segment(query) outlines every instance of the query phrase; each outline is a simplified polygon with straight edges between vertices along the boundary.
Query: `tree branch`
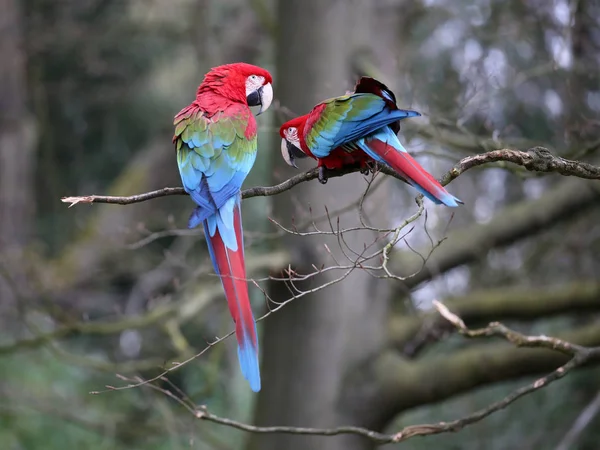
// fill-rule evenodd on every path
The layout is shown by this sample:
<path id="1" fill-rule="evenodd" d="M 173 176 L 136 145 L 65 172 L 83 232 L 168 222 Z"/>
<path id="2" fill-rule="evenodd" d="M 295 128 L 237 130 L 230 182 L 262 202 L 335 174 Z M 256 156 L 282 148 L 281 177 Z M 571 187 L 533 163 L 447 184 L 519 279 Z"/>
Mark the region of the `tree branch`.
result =
<path id="1" fill-rule="evenodd" d="M 142 202 L 148 200 L 160 197 L 175 195 L 188 195 L 182 187 L 166 187 L 165 188 L 136 195 L 122 197 L 120 196 L 108 196 L 94 195 L 74 197 L 64 197 L 60 199 L 64 203 L 70 203 L 69 208 L 79 203 L 107 203 L 125 205 Z"/>
<path id="2" fill-rule="evenodd" d="M 442 178 L 445 185 L 459 176 L 468 169 L 492 162 L 502 161 L 509 162 L 523 167 L 529 171 L 544 173 L 558 173 L 564 176 L 573 176 L 586 179 L 600 179 L 600 168 L 587 163 L 569 160 L 559 157 L 554 156 L 549 150 L 543 147 L 537 146 L 531 148 L 525 152 L 516 150 L 502 149 L 463 158 L 452 170 Z"/>
<path id="3" fill-rule="evenodd" d="M 66 197 L 61 198 L 62 203 L 70 203 L 69 207 L 73 206 L 79 203 L 104 203 L 125 205 L 137 203 L 156 198 L 173 195 L 188 195 L 182 187 L 167 187 L 162 189 L 140 194 L 129 196 L 107 196 L 97 195 Z M 284 192 L 301 183 L 313 180 L 318 178 L 319 171 L 316 167 L 307 171 L 294 176 L 287 180 L 279 184 L 269 187 L 255 187 L 242 190 L 242 198 L 245 199 L 260 196 L 270 196 L 277 195 Z M 350 168 L 341 170 L 328 170 L 327 174 L 329 178 L 339 177 L 347 174 L 357 172 L 358 168 Z M 386 167 L 382 166 L 377 169 L 388 175 L 404 181 L 397 173 Z"/>
<path id="4" fill-rule="evenodd" d="M 485 323 L 493 319 L 498 320 L 514 319 L 521 320 L 528 320 L 568 313 L 583 313 L 600 310 L 600 283 L 581 281 L 565 285 L 542 289 L 520 288 L 483 290 L 474 292 L 461 297 L 449 298 L 444 302 L 467 323 L 476 324 Z M 401 351 L 406 357 L 413 357 L 425 346 L 438 340 L 451 329 L 451 325 L 433 310 L 419 315 L 405 315 L 391 317 L 389 324 L 389 334 L 390 344 Z"/>
<path id="5" fill-rule="evenodd" d="M 578 344 L 569 346 L 566 351 L 578 351 L 579 346 L 593 347 L 600 346 L 600 327 L 595 322 L 560 335 L 558 341 L 538 335 L 530 346 L 525 340 L 513 338 L 522 334 L 511 335 L 510 330 L 499 327 L 494 323 L 474 337 L 499 336 L 511 341 L 518 346 L 532 347 L 525 349 L 514 348 L 503 343 L 489 343 L 470 346 L 450 352 L 446 352 L 420 360 L 407 360 L 391 350 L 380 354 L 375 360 L 361 366 L 357 372 L 362 372 L 361 377 L 373 379 L 376 391 L 372 397 L 364 399 L 370 404 L 377 405 L 376 413 L 369 417 L 369 428 L 380 429 L 387 425 L 397 414 L 414 407 L 438 402 L 472 390 L 476 388 L 527 376 L 532 376 L 552 370 L 565 363 L 569 363 L 569 358 L 549 347 L 557 346 L 565 352 L 565 347 L 556 343 L 560 341 Z M 600 361 L 599 349 L 589 361 Z M 580 353 L 587 355 L 587 350 Z M 350 380 L 356 382 L 361 380 Z"/>
<path id="6" fill-rule="evenodd" d="M 279 426 L 265 427 L 255 426 L 215 415 L 209 412 L 205 407 L 200 407 L 195 413 L 196 418 L 234 428 L 244 431 L 263 434 L 278 433 L 301 435 L 332 436 L 344 434 L 353 434 L 363 436 L 381 444 L 395 442 L 392 436 L 380 433 L 375 431 L 360 427 L 350 426 L 345 426 L 326 429 L 322 428 Z"/>
<path id="7" fill-rule="evenodd" d="M 556 338 L 544 336 L 528 336 L 510 329 L 504 325 L 498 322 L 491 322 L 487 327 L 479 329 L 469 329 L 461 318 L 449 310 L 442 302 L 434 301 L 434 306 L 442 317 L 447 320 L 456 327 L 460 334 L 472 338 L 497 336 L 503 338 L 518 347 L 541 348 L 546 348 L 552 350 L 556 350 L 567 355 L 586 361 L 592 357 L 600 358 L 600 347 L 590 348 L 575 344 Z"/>
<path id="8" fill-rule="evenodd" d="M 565 176 L 574 176 L 580 178 L 600 180 L 600 167 L 581 162 L 568 160 L 554 156 L 546 149 L 542 147 L 534 147 L 525 152 L 509 149 L 496 150 L 467 157 L 458 162 L 452 169 L 441 178 L 441 184 L 446 185 L 469 169 L 485 164 L 501 161 L 510 162 L 522 166 L 531 171 L 547 173 L 558 173 Z M 69 207 L 79 203 L 107 203 L 124 205 L 141 202 L 155 198 L 173 195 L 188 195 L 182 188 L 166 188 L 141 194 L 123 197 L 92 195 L 85 196 L 63 197 L 60 201 L 70 204 Z M 272 196 L 285 192 L 298 184 L 318 178 L 318 169 L 314 168 L 303 173 L 297 175 L 277 185 L 269 187 L 256 187 L 242 190 L 242 198 L 246 199 L 258 196 Z M 330 178 L 341 176 L 358 171 L 357 167 L 327 172 Z M 404 181 L 397 173 L 385 166 L 379 165 L 376 170 Z"/>
<path id="9" fill-rule="evenodd" d="M 542 388 L 563 377 L 574 369 L 587 363 L 600 361 L 600 347 L 586 347 L 556 338 L 543 336 L 528 336 L 517 332 L 497 322 L 491 323 L 485 328 L 472 330 L 466 327 L 464 321 L 439 302 L 434 303 L 440 314 L 457 328 L 460 333 L 467 337 L 476 338 L 487 336 L 498 336 L 519 347 L 543 348 L 560 352 L 571 357 L 567 362 L 547 375 L 514 391 L 501 400 L 491 404 L 468 416 L 452 421 L 408 426 L 396 433 L 386 434 L 362 427 L 352 426 L 344 426 L 332 428 L 312 428 L 285 426 L 259 427 L 218 416 L 209 412 L 205 406 L 197 407 L 182 400 L 178 401 L 199 419 L 253 433 L 283 433 L 287 434 L 329 436 L 348 434 L 363 436 L 378 444 L 399 443 L 417 436 L 424 436 L 458 431 L 506 407 L 520 398 Z M 162 390 L 165 394 L 177 399 L 170 391 Z"/>

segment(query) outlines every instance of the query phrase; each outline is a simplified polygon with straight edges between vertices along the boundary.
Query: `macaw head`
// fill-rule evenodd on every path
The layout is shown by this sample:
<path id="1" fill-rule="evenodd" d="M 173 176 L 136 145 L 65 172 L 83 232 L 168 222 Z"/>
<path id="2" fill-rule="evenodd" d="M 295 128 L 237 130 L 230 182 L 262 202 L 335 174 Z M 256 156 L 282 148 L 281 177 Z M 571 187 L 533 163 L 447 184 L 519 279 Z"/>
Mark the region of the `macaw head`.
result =
<path id="1" fill-rule="evenodd" d="M 258 116 L 268 109 L 273 99 L 272 78 L 271 74 L 266 70 L 260 67 L 245 63 L 234 63 L 220 66 L 213 68 L 206 74 L 204 79 L 197 92 L 197 98 L 207 92 L 217 93 L 221 96 L 233 101 L 246 103 L 249 106 L 261 106 L 257 114 Z"/>
<path id="2" fill-rule="evenodd" d="M 283 158 L 287 164 L 293 167 L 298 168 L 295 162 L 295 158 L 305 158 L 308 156 L 302 149 L 300 138 L 303 134 L 307 115 L 303 116 L 300 116 L 285 123 L 280 127 L 280 136 L 282 137 L 281 146 L 281 152 Z"/>

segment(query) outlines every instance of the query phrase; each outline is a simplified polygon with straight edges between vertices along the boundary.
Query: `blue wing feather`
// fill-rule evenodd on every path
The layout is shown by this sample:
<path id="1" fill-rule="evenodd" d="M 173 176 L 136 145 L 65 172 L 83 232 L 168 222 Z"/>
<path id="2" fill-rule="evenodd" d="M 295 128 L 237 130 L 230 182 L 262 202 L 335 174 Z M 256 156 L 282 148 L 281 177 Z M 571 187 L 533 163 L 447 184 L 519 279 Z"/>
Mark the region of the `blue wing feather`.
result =
<path id="1" fill-rule="evenodd" d="M 220 116 L 215 117 L 213 121 L 199 114 L 190 118 L 187 126 L 182 127 L 178 138 L 183 142 L 178 151 L 178 165 L 184 188 L 198 206 L 193 211 L 188 222 L 190 228 L 196 227 L 211 216 L 219 213 L 220 209 L 233 197 L 237 195 L 256 158 L 256 151 L 247 154 L 239 151 L 233 155 L 229 154 L 228 149 L 235 145 L 237 140 L 245 139 L 244 135 L 240 137 L 231 119 Z M 209 226 L 213 231 L 217 225 L 226 226 L 221 218 L 217 218 Z M 227 225 L 232 223 L 232 216 L 226 214 Z"/>
<path id="2" fill-rule="evenodd" d="M 389 124 L 405 118 L 421 116 L 417 111 L 394 109 L 389 108 L 385 99 L 373 94 L 354 94 L 348 96 L 340 97 L 329 101 L 321 113 L 319 121 L 307 133 L 312 135 L 312 139 L 306 139 L 312 153 L 319 158 L 325 158 L 336 148 L 344 145 L 366 136 Z"/>

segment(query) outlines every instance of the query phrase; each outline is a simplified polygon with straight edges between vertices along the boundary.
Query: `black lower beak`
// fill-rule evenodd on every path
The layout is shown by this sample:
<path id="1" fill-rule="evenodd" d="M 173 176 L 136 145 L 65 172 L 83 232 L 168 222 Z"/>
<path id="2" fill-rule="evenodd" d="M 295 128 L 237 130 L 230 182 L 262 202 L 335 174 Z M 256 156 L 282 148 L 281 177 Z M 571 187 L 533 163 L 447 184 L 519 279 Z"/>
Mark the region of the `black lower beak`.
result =
<path id="1" fill-rule="evenodd" d="M 257 106 L 262 106 L 262 97 L 263 87 L 261 86 L 260 88 L 250 93 L 247 97 L 247 102 L 248 106 L 252 107 Z"/>
<path id="2" fill-rule="evenodd" d="M 298 150 L 297 149 L 294 145 L 289 142 L 286 141 L 286 144 L 289 157 L 289 161 L 290 165 L 297 169 L 298 169 L 298 167 L 295 162 L 295 155 Z"/>
<path id="3" fill-rule="evenodd" d="M 286 140 L 286 144 L 290 160 L 290 164 L 291 164 L 296 168 L 298 168 L 296 164 L 295 163 L 295 159 L 302 159 L 307 158 L 307 156 L 303 151 L 293 144 Z"/>

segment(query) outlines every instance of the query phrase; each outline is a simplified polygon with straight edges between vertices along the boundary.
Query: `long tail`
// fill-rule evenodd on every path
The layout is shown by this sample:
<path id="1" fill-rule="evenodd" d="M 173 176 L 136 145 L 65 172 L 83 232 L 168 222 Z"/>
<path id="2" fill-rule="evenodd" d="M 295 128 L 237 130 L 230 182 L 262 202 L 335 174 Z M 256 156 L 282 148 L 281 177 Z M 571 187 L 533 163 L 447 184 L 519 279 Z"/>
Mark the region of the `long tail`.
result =
<path id="1" fill-rule="evenodd" d="M 261 386 L 258 353 L 258 344 L 256 327 L 251 308 L 248 294 L 244 256 L 241 210 L 239 196 L 231 199 L 219 209 L 218 213 L 207 218 L 203 223 L 209 251 L 216 273 L 220 275 L 231 316 L 235 323 L 238 346 L 238 356 L 241 370 L 254 392 L 260 391 Z"/>
<path id="2" fill-rule="evenodd" d="M 358 146 L 375 160 L 386 164 L 390 166 L 413 186 L 425 196 L 437 204 L 443 204 L 450 207 L 456 207 L 463 202 L 446 191 L 446 189 L 431 175 L 409 154 L 389 127 L 385 127 L 376 133 L 366 138 L 357 141 Z"/>

